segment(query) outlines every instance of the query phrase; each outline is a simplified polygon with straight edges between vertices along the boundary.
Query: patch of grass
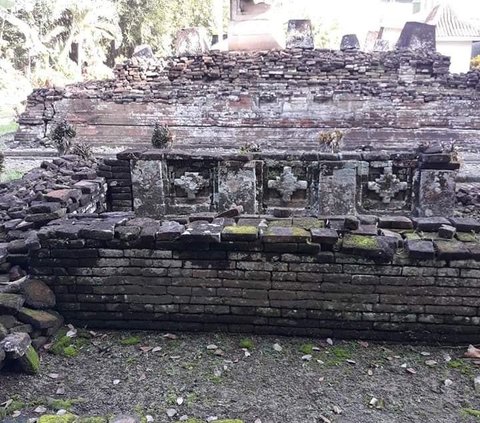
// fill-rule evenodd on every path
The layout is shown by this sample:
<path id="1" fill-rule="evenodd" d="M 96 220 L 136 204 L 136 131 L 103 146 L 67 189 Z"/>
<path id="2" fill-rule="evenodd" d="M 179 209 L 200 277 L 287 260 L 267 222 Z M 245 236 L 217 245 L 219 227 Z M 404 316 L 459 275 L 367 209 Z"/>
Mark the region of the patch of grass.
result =
<path id="1" fill-rule="evenodd" d="M 310 355 L 314 353 L 313 352 L 314 345 L 310 343 L 306 344 L 301 345 L 299 350 L 304 354 L 306 355 Z"/>
<path id="2" fill-rule="evenodd" d="M 462 374 L 466 376 L 473 376 L 473 371 L 471 367 L 468 362 L 459 359 L 455 359 L 448 362 L 448 367 L 449 367 L 458 371 Z"/>
<path id="3" fill-rule="evenodd" d="M 19 126 L 16 122 L 8 122 L 10 123 L 0 125 L 0 136 L 10 133 L 16 132 Z"/>
<path id="4" fill-rule="evenodd" d="M 10 415 L 16 411 L 21 411 L 26 405 L 26 403 L 22 401 L 15 399 L 13 399 L 11 403 L 6 407 L 0 407 L 0 418 L 3 419 Z"/>
<path id="5" fill-rule="evenodd" d="M 124 338 L 120 340 L 120 344 L 124 346 L 130 346 L 137 345 L 141 343 L 141 338 L 138 336 L 129 336 L 131 337 Z"/>
<path id="6" fill-rule="evenodd" d="M 347 360 L 351 359 L 353 355 L 354 350 L 356 349 L 356 345 L 353 343 L 350 344 L 333 346 L 324 352 L 324 358 L 323 360 L 326 366 L 338 366 L 342 364 Z"/>
<path id="7" fill-rule="evenodd" d="M 23 172 L 16 170 L 11 170 L 6 172 L 1 175 L 0 180 L 3 182 L 7 182 L 19 179 L 24 175 L 24 172 Z"/>
<path id="8" fill-rule="evenodd" d="M 253 350 L 254 348 L 254 341 L 248 338 L 243 338 L 245 339 L 241 339 L 239 344 L 240 348 L 243 348 L 249 350 Z"/>
<path id="9" fill-rule="evenodd" d="M 172 405 L 176 405 L 177 396 L 175 392 L 174 391 L 170 391 L 167 393 L 166 402 L 167 404 Z"/>
<path id="10" fill-rule="evenodd" d="M 196 393 L 192 392 L 192 393 L 187 394 L 186 399 L 186 404 L 189 408 L 190 407 L 198 400 L 198 396 Z"/>
<path id="11" fill-rule="evenodd" d="M 222 377 L 220 376 L 213 375 L 209 377 L 209 379 L 212 383 L 217 384 L 221 384 L 222 382 Z"/>
<path id="12" fill-rule="evenodd" d="M 465 408 L 461 409 L 461 414 L 464 416 L 472 416 L 476 418 L 476 420 L 479 420 L 480 422 L 480 410 L 473 409 L 469 408 Z"/>
<path id="13" fill-rule="evenodd" d="M 131 356 L 127 358 L 125 362 L 126 362 L 127 365 L 133 365 L 138 363 L 138 357 L 134 356 Z"/>
<path id="14" fill-rule="evenodd" d="M 61 410 L 65 410 L 69 411 L 74 405 L 79 403 L 83 401 L 82 399 L 52 399 L 48 401 L 48 406 L 52 409 L 56 411 Z"/>

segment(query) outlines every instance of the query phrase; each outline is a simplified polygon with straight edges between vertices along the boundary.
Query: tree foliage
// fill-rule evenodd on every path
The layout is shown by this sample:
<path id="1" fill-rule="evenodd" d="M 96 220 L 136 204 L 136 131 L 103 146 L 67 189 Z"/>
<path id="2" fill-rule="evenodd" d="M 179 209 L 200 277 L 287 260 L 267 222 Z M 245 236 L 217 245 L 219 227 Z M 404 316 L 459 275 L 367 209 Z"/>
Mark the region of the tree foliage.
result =
<path id="1" fill-rule="evenodd" d="M 203 26 L 213 32 L 214 23 L 212 13 L 213 0 L 177 0 L 173 2 L 169 0 L 115 0 L 120 14 L 120 24 L 124 41 L 119 53 L 127 57 L 132 54 L 136 45 L 149 44 L 157 55 L 163 56 L 171 54 L 171 47 L 176 31 L 182 28 L 194 26 Z"/>

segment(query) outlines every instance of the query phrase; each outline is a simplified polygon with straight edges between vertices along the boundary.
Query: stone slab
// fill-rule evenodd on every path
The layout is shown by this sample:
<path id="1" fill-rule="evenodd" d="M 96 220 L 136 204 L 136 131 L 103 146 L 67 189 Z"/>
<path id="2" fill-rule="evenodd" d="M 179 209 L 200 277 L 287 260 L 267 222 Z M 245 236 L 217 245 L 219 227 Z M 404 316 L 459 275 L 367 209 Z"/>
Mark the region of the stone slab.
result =
<path id="1" fill-rule="evenodd" d="M 408 240 L 406 244 L 407 249 L 409 256 L 415 259 L 422 260 L 431 260 L 435 259 L 436 254 L 434 246 L 432 241 L 422 240 Z"/>
<path id="2" fill-rule="evenodd" d="M 310 233 L 305 230 L 305 229 L 297 227 L 289 227 L 269 226 L 264 232 L 262 236 L 262 241 L 265 243 L 305 243 L 310 240 Z"/>

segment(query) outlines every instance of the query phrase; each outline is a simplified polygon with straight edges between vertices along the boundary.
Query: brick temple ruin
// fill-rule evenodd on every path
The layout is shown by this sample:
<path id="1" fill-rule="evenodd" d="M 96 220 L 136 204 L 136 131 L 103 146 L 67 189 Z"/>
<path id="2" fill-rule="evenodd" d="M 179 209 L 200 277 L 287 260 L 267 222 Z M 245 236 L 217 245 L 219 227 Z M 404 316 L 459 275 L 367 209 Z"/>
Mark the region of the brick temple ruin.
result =
<path id="1" fill-rule="evenodd" d="M 114 80 L 81 83 L 61 89 L 36 90 L 30 97 L 16 140 L 38 144 L 62 119 L 76 125 L 78 139 L 92 144 L 117 146 L 121 152 L 92 166 L 68 155 L 46 163 L 19 182 L 0 186 L 0 209 L 3 271 L 17 264 L 55 290 L 58 311 L 70 322 L 91 327 L 179 330 L 228 330 L 240 332 L 349 337 L 365 339 L 479 341 L 480 224 L 456 205 L 456 179 L 462 166 L 457 148 L 469 163 L 476 163 L 480 122 L 480 71 L 455 76 L 448 71 L 449 59 L 432 51 L 403 49 L 369 54 L 358 51 L 351 35 L 340 52 L 300 48 L 262 52 L 208 52 L 195 56 L 174 57 L 160 61 L 133 59 L 116 67 Z M 168 124 L 175 136 L 172 146 L 152 150 L 151 140 L 154 123 Z M 322 145 L 322 135 L 336 131 L 344 137 L 338 150 Z M 291 31 L 309 26 L 297 21 Z"/>

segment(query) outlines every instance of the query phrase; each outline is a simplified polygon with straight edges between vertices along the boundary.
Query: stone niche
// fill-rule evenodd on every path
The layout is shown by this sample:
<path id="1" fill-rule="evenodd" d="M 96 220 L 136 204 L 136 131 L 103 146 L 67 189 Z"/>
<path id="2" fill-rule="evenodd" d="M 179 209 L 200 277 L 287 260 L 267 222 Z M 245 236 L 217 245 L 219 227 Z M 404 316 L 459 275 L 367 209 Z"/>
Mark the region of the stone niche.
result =
<path id="1" fill-rule="evenodd" d="M 433 216 L 452 216 L 455 203 L 455 177 L 458 166 L 449 153 L 419 153 L 350 152 L 341 154 L 264 152 L 243 154 L 224 150 L 193 152 L 169 150 L 130 150 L 119 154 L 119 159 L 128 160 L 131 168 L 134 211 L 139 215 L 158 218 L 167 215 L 187 215 L 212 212 L 221 213 L 235 206 L 242 206 L 245 214 L 267 214 L 279 217 L 294 216 L 330 216 L 352 214 L 375 214 Z"/>

